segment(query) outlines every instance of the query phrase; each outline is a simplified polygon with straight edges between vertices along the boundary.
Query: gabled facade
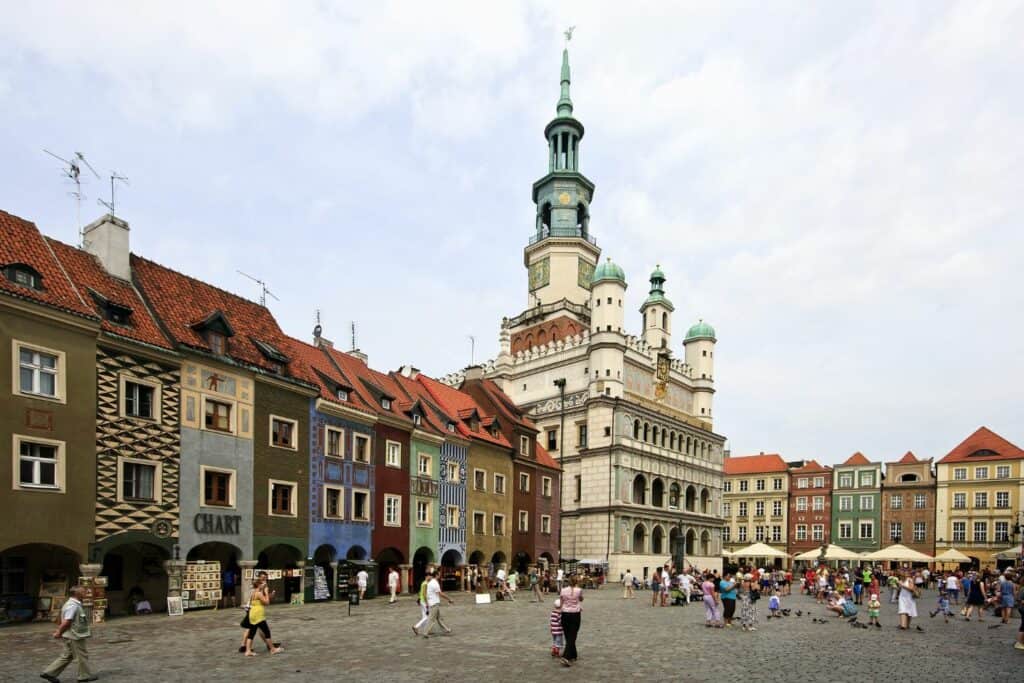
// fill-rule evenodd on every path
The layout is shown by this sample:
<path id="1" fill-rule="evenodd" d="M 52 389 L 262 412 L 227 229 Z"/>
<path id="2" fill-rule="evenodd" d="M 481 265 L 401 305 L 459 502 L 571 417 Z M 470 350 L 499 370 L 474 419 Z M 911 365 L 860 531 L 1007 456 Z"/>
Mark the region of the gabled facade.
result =
<path id="1" fill-rule="evenodd" d="M 853 551 L 866 553 L 881 548 L 881 483 L 883 478 L 881 464 L 871 462 L 862 454 L 857 452 L 841 464 L 834 467 L 833 475 L 832 526 L 832 542 Z"/>
<path id="2" fill-rule="evenodd" d="M 814 460 L 810 460 L 797 467 L 789 467 L 789 509 L 788 520 L 789 532 L 786 552 L 793 555 L 809 551 L 831 543 L 831 521 L 833 472 L 831 467 L 821 465 Z"/>
<path id="3" fill-rule="evenodd" d="M 931 459 L 921 460 L 908 451 L 899 461 L 887 463 L 885 480 L 882 491 L 882 546 L 899 543 L 928 555 L 935 555 L 935 502 L 936 480 Z"/>
<path id="4" fill-rule="evenodd" d="M 787 520 L 789 488 L 788 467 L 780 455 L 762 453 L 758 455 L 725 458 L 724 464 L 725 484 L 722 514 L 726 521 L 723 532 L 725 549 L 731 552 L 756 542 L 766 543 L 781 550 L 787 546 Z"/>

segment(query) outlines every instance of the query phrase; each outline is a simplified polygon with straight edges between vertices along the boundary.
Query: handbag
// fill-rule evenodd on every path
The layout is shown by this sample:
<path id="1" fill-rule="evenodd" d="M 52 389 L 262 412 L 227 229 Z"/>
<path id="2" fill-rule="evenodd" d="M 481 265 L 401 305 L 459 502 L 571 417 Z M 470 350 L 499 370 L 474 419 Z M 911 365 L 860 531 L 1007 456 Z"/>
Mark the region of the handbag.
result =
<path id="1" fill-rule="evenodd" d="M 252 595 L 250 593 L 250 599 L 248 603 L 242 608 L 244 612 L 243 617 L 240 622 L 240 628 L 248 629 L 252 626 L 249 619 L 249 614 L 251 606 L 252 599 Z"/>
<path id="2" fill-rule="evenodd" d="M 759 590 L 754 589 L 750 591 L 750 599 L 751 603 L 756 602 L 760 599 L 761 595 Z"/>

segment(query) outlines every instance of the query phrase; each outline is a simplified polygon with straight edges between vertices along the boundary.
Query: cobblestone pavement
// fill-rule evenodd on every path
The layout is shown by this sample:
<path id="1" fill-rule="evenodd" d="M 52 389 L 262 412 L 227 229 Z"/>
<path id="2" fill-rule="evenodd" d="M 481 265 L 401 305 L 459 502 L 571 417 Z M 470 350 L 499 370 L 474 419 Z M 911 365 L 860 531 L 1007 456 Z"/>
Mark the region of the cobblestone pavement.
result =
<path id="1" fill-rule="evenodd" d="M 927 618 L 935 597 L 930 591 L 919 604 L 923 633 L 897 631 L 895 606 L 883 605 L 882 629 L 858 630 L 831 616 L 825 624 L 811 622 L 813 617 L 826 617 L 823 609 L 805 596 L 786 597 L 782 606 L 804 611 L 804 616 L 765 621 L 763 611 L 757 632 L 703 628 L 703 609 L 698 605 L 651 609 L 648 592 L 631 601 L 622 600 L 617 589 L 585 592 L 579 664 L 566 670 L 550 657 L 547 621 L 553 595 L 541 605 L 530 603 L 526 594 L 515 601 L 476 606 L 468 594 L 453 594 L 456 604 L 442 612 L 453 634 L 415 639 L 409 627 L 419 618 L 414 598 L 407 597 L 390 607 L 384 599 L 369 600 L 347 613 L 344 603 L 270 607 L 269 618 L 275 640 L 283 642 L 286 652 L 271 657 L 260 644 L 257 657 L 245 658 L 238 652 L 240 609 L 188 613 L 179 619 L 160 615 L 117 619 L 97 628 L 89 646 L 94 670 L 103 681 L 329 681 L 347 678 L 357 681 L 412 680 L 537 681 L 551 676 L 571 680 L 720 681 L 744 679 L 758 681 L 890 680 L 1021 681 L 1024 677 L 1024 653 L 1011 648 L 1020 621 L 990 629 L 998 620 L 943 623 L 941 617 Z M 39 681 L 38 673 L 61 649 L 49 636 L 53 627 L 34 625 L 1 629 L 5 654 L 0 660 L 0 681 Z M 75 680 L 70 667 L 61 678 Z"/>

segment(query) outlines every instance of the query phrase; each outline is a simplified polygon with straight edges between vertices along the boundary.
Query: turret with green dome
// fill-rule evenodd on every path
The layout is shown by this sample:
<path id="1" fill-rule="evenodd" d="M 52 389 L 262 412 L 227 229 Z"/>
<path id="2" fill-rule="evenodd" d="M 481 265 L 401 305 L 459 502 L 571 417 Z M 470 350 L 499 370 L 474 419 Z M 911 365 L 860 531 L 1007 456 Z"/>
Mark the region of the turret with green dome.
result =
<path id="1" fill-rule="evenodd" d="M 670 311 L 674 311 L 674 307 L 670 300 L 665 297 L 664 290 L 664 283 L 667 278 L 661 269 L 659 264 L 651 274 L 649 279 L 651 284 L 651 288 L 648 296 L 641 308 L 641 312 L 651 305 L 657 303 L 662 305 Z"/>
<path id="2" fill-rule="evenodd" d="M 591 282 L 592 285 L 605 280 L 614 280 L 619 281 L 625 286 L 626 281 L 623 269 L 612 261 L 610 257 L 595 268 Z"/>
<path id="3" fill-rule="evenodd" d="M 713 342 L 717 341 L 714 328 L 710 325 L 701 319 L 697 323 L 690 327 L 684 340 L 684 343 L 701 339 L 707 339 Z"/>

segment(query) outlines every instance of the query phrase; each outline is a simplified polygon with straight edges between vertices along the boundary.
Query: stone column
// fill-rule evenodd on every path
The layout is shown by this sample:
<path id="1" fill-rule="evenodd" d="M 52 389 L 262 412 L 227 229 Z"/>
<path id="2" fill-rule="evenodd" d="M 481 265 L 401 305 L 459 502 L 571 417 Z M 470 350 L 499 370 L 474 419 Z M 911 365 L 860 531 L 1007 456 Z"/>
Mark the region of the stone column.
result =
<path id="1" fill-rule="evenodd" d="M 100 575 L 102 568 L 102 564 L 80 564 L 79 567 L 81 577 L 94 578 Z"/>
<path id="2" fill-rule="evenodd" d="M 329 586 L 330 594 L 333 599 L 338 599 L 338 593 L 337 587 L 338 577 L 338 560 L 328 562 L 331 570 L 331 583 Z"/>
<path id="3" fill-rule="evenodd" d="M 246 569 L 255 569 L 257 562 L 256 560 L 240 560 L 239 564 L 241 571 L 240 601 L 243 606 L 248 604 L 252 590 L 252 579 L 247 580 L 244 578 Z"/>
<path id="4" fill-rule="evenodd" d="M 400 564 L 399 567 L 400 575 L 402 578 L 402 583 L 405 588 L 405 593 L 409 594 L 413 594 L 417 591 L 413 586 L 414 580 L 412 564 Z M 389 594 L 389 590 L 386 585 L 382 587 L 378 586 L 378 594 L 380 595 Z"/>
<path id="5" fill-rule="evenodd" d="M 299 593 L 302 598 L 304 604 L 305 596 L 305 575 L 304 568 L 306 564 L 306 560 L 301 560 L 295 563 L 300 573 L 299 576 L 300 579 L 299 584 Z"/>
<path id="6" fill-rule="evenodd" d="M 468 565 L 464 563 L 464 564 L 457 565 L 457 570 L 459 573 L 461 580 L 461 590 L 465 592 L 469 592 L 469 569 Z"/>

